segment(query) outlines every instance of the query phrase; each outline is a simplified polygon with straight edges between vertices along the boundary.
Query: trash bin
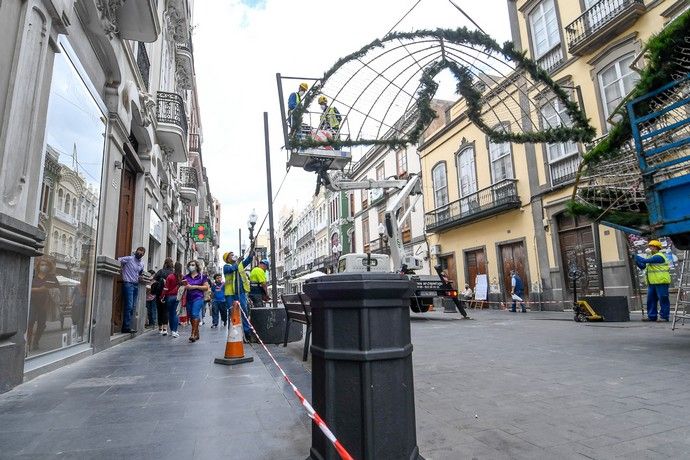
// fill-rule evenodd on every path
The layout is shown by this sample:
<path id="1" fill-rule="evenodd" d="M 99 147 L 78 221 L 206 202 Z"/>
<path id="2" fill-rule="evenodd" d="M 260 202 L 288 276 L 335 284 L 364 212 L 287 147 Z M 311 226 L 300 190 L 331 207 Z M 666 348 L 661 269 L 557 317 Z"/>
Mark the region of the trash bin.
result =
<path id="1" fill-rule="evenodd" d="M 344 273 L 307 280 L 303 288 L 311 299 L 313 336 L 312 347 L 312 397 L 314 407 L 338 439 L 353 457 L 359 460 L 382 460 L 421 459 L 416 440 L 414 394 L 409 312 L 409 301 L 414 289 L 414 283 L 403 275 L 383 273 Z M 338 455 L 326 437 L 313 425 L 310 458 L 314 460 L 337 459 Z"/>

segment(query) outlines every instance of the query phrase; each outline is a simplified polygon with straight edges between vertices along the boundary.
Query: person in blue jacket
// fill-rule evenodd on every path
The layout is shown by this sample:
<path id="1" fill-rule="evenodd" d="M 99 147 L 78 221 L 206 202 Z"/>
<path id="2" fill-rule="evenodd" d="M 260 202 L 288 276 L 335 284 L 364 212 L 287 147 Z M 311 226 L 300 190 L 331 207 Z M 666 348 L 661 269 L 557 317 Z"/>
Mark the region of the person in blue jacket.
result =
<path id="1" fill-rule="evenodd" d="M 250 326 L 247 320 L 249 313 L 247 302 L 247 294 L 250 289 L 250 283 L 244 267 L 250 267 L 253 257 L 253 250 L 246 258 L 240 262 L 233 252 L 224 254 L 223 259 L 226 263 L 223 268 L 223 272 L 225 277 L 225 290 L 226 304 L 231 310 L 234 301 L 239 301 L 241 308 L 245 314 L 242 316 L 242 320 L 245 340 L 249 341 L 252 335 Z"/>
<path id="2" fill-rule="evenodd" d="M 300 106 L 308 88 L 308 84 L 303 82 L 299 86 L 298 91 L 290 94 L 288 100 L 288 122 L 292 131 L 298 128 L 297 124 L 297 120 L 293 119 L 293 114 L 294 110 Z"/>
<path id="3" fill-rule="evenodd" d="M 637 266 L 641 269 L 645 269 L 648 287 L 647 300 L 647 320 L 656 322 L 659 315 L 661 321 L 669 321 L 670 313 L 669 287 L 671 282 L 669 258 L 661 251 L 662 243 L 657 240 L 651 240 L 648 244 L 651 256 L 647 258 L 639 255 L 635 255 L 635 261 Z M 659 304 L 659 311 L 657 311 L 657 301 Z"/>

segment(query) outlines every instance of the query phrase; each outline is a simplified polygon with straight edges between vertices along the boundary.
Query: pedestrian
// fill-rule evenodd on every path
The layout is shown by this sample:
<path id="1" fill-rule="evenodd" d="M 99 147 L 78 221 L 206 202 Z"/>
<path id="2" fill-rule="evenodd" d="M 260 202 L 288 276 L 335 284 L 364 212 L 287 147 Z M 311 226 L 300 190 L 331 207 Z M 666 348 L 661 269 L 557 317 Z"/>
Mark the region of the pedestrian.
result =
<path id="1" fill-rule="evenodd" d="M 648 287 L 647 298 L 647 317 L 642 320 L 657 321 L 657 316 L 663 321 L 669 322 L 670 312 L 669 287 L 671 282 L 669 258 L 661 250 L 663 246 L 661 242 L 657 240 L 651 240 L 648 244 L 651 256 L 647 258 L 639 255 L 635 255 L 635 261 L 637 266 L 641 269 L 645 269 Z M 659 309 L 657 312 L 657 301 L 659 304 Z"/>
<path id="2" fill-rule="evenodd" d="M 465 288 L 461 293 L 463 300 L 472 300 L 474 295 L 474 294 L 468 283 L 465 284 Z"/>
<path id="3" fill-rule="evenodd" d="M 226 263 L 223 268 L 223 272 L 225 276 L 225 289 L 226 303 L 229 309 L 231 309 L 234 301 L 238 301 L 243 312 L 242 319 L 245 341 L 249 342 L 251 338 L 251 329 L 247 319 L 250 313 L 247 304 L 247 293 L 250 288 L 250 284 L 249 279 L 245 271 L 245 266 L 249 266 L 253 258 L 253 250 L 244 261 L 239 261 L 233 252 L 225 253 L 223 259 Z"/>
<path id="4" fill-rule="evenodd" d="M 138 247 L 132 255 L 117 258 L 121 265 L 121 274 L 123 282 L 123 286 L 122 290 L 124 302 L 123 309 L 123 315 L 121 333 L 137 333 L 136 328 L 132 328 L 132 319 L 135 315 L 138 297 L 139 278 L 144 273 L 145 265 L 142 259 L 146 251 L 144 247 Z"/>
<path id="5" fill-rule="evenodd" d="M 323 95 L 319 97 L 318 102 L 322 110 L 322 116 L 321 114 L 319 129 L 330 131 L 333 134 L 339 131 L 341 123 L 342 117 L 336 107 L 332 105 L 328 106 L 328 99 Z"/>
<path id="6" fill-rule="evenodd" d="M 182 265 L 179 261 L 174 264 L 174 271 L 165 278 L 165 283 L 162 295 L 165 300 L 167 313 L 171 334 L 173 338 L 178 338 L 179 336 L 178 330 L 179 320 L 177 312 L 179 300 L 178 292 L 183 280 L 182 269 Z M 166 335 L 164 332 L 162 335 Z"/>
<path id="7" fill-rule="evenodd" d="M 200 321 L 200 317 L 204 304 L 204 293 L 210 289 L 208 277 L 202 273 L 200 265 L 196 260 L 192 260 L 187 265 L 187 275 L 184 276 L 182 283 L 185 288 L 185 294 L 187 302 L 187 306 L 188 314 L 191 318 L 192 330 L 189 339 L 192 343 L 200 339 L 199 329 Z"/>
<path id="8" fill-rule="evenodd" d="M 156 272 L 152 270 L 147 271 L 152 279 L 146 284 L 146 298 L 147 320 L 145 326 L 147 328 L 154 327 L 157 322 L 157 309 L 156 305 L 158 299 L 156 294 L 157 293 L 153 291 L 158 289 L 157 284 L 155 277 Z"/>
<path id="9" fill-rule="evenodd" d="M 522 297 L 524 294 L 524 285 L 522 280 L 517 271 L 513 269 L 510 273 L 511 273 L 511 293 L 512 305 L 511 312 L 516 312 L 517 303 L 519 302 L 521 306 L 521 312 L 526 314 L 526 307 L 524 301 Z"/>
<path id="10" fill-rule="evenodd" d="M 59 305 L 60 297 L 59 285 L 55 272 L 55 265 L 54 260 L 46 256 L 42 256 L 37 258 L 35 262 L 35 271 L 31 286 L 31 296 L 26 341 L 29 350 L 39 350 L 39 344 L 46 327 L 48 312 Z"/>
<path id="11" fill-rule="evenodd" d="M 226 327 L 227 321 L 228 310 L 225 299 L 225 284 L 223 280 L 222 274 L 218 273 L 214 275 L 214 281 L 211 287 L 213 296 L 212 317 L 212 324 L 211 328 L 217 328 L 219 323 L 219 315 L 223 326 Z"/>
<path id="12" fill-rule="evenodd" d="M 471 319 L 468 315 L 465 309 L 461 300 L 457 298 L 457 294 L 456 296 L 450 296 L 451 301 L 453 302 L 459 312 L 466 321 Z M 453 291 L 453 286 L 452 282 L 449 278 L 445 270 L 441 273 L 441 277 L 444 284 L 443 289 L 449 291 Z"/>
<path id="13" fill-rule="evenodd" d="M 249 298 L 251 299 L 253 307 L 258 308 L 264 308 L 264 302 L 271 300 L 268 294 L 267 279 L 266 273 L 270 265 L 269 259 L 262 259 L 257 267 L 255 267 L 251 270 L 249 278 L 250 280 L 250 289 Z"/>
<path id="14" fill-rule="evenodd" d="M 152 292 L 156 295 L 157 321 L 159 334 L 165 336 L 168 334 L 169 315 L 164 292 L 166 285 L 166 280 L 170 275 L 174 273 L 174 263 L 172 258 L 169 257 L 165 259 L 163 266 L 154 276 L 154 283 L 152 286 Z"/>

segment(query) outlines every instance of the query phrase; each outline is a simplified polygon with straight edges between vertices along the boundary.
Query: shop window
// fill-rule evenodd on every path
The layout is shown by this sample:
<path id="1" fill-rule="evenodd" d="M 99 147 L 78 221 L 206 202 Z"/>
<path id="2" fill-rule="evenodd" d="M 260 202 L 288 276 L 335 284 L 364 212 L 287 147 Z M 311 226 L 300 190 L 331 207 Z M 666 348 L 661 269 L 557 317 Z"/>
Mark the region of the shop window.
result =
<path id="1" fill-rule="evenodd" d="M 28 322 L 26 336 L 28 357 L 75 345 L 89 340 L 90 315 L 94 282 L 96 237 L 101 184 L 105 131 L 105 107 L 96 94 L 75 54 L 64 36 L 58 40 L 59 51 L 55 56 L 50 92 L 45 136 L 46 142 L 46 159 L 43 174 L 43 182 L 52 184 L 57 193 L 54 205 L 49 207 L 49 189 L 44 190 L 44 199 L 38 204 L 45 214 L 45 232 L 51 237 L 43 256 L 34 259 Z M 79 206 L 84 206 L 94 212 L 80 212 Z"/>

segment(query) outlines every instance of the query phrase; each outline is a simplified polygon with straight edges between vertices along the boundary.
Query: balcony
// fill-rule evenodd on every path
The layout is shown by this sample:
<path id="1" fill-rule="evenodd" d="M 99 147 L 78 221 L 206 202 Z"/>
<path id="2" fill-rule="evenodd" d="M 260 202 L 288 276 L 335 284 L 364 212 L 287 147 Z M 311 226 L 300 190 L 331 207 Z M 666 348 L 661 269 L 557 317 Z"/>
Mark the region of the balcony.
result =
<path id="1" fill-rule="evenodd" d="M 72 226 L 72 227 L 77 228 L 78 224 L 78 223 L 77 219 L 70 214 L 66 213 L 59 209 L 55 209 L 54 212 L 54 217 L 63 222 Z"/>
<path id="2" fill-rule="evenodd" d="M 564 60 L 563 51 L 560 42 L 558 45 L 546 53 L 542 56 L 536 61 L 539 66 L 546 71 L 550 73 L 561 64 Z"/>
<path id="3" fill-rule="evenodd" d="M 179 172 L 179 177 L 180 195 L 183 200 L 190 202 L 194 205 L 197 205 L 199 200 L 198 193 L 198 175 L 196 169 L 185 166 L 181 166 Z"/>
<path id="4" fill-rule="evenodd" d="M 606 44 L 608 39 L 630 27 L 646 10 L 643 0 L 600 0 L 565 28 L 570 53 L 574 55 L 583 55 Z"/>
<path id="5" fill-rule="evenodd" d="M 102 22 L 108 35 L 112 37 L 119 33 L 120 38 L 135 41 L 139 41 L 151 43 L 156 41 L 161 31 L 161 27 L 158 17 L 158 0 L 119 1 L 115 2 L 108 0 L 97 0 L 96 5 L 100 14 Z"/>
<path id="6" fill-rule="evenodd" d="M 161 148 L 165 154 L 166 160 L 174 162 L 184 162 L 188 160 L 187 147 L 187 118 L 184 103 L 180 95 L 174 93 L 162 92 L 158 92 L 157 97 L 157 134 L 159 138 Z"/>
<path id="7" fill-rule="evenodd" d="M 150 90 L 149 89 L 150 77 L 150 62 L 146 48 L 144 42 L 139 42 L 137 49 L 137 65 L 141 76 L 143 80 L 146 91 Z"/>
<path id="8" fill-rule="evenodd" d="M 554 162 L 550 163 L 549 167 L 551 176 L 551 182 L 553 187 L 563 185 L 573 181 L 575 178 L 581 162 L 581 157 L 579 153 Z"/>
<path id="9" fill-rule="evenodd" d="M 194 72 L 194 67 L 192 49 L 191 40 L 184 43 L 176 43 L 176 75 L 179 86 L 184 89 L 188 90 L 192 89 L 192 85 Z"/>
<path id="10" fill-rule="evenodd" d="M 313 230 L 309 230 L 309 231 L 304 234 L 306 235 L 304 235 L 298 239 L 296 244 L 298 248 L 299 247 L 310 241 L 314 239 L 314 235 Z"/>
<path id="11" fill-rule="evenodd" d="M 427 213 L 425 217 L 426 230 L 430 232 L 440 231 L 475 221 L 512 209 L 520 208 L 521 203 L 517 193 L 516 179 L 507 179 L 488 187 Z"/>
<path id="12" fill-rule="evenodd" d="M 167 6 L 166 13 L 168 17 L 168 32 L 177 43 L 185 43 L 189 41 L 190 33 L 190 15 L 189 6 L 187 0 L 167 0 Z"/>
<path id="13" fill-rule="evenodd" d="M 199 155 L 201 151 L 201 144 L 200 135 L 198 134 L 190 134 L 189 137 L 189 151 L 190 155 L 194 154 Z"/>

